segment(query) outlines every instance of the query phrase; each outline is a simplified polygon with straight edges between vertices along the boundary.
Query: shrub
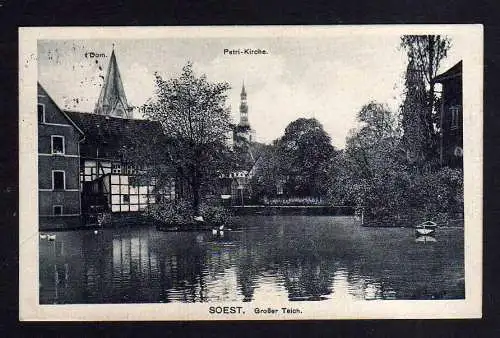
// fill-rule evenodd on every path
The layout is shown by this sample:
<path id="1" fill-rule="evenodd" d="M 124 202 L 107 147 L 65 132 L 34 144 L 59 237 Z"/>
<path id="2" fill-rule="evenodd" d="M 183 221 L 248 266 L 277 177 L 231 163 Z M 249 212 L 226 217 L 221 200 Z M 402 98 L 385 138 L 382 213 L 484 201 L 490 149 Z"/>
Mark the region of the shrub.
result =
<path id="1" fill-rule="evenodd" d="M 416 177 L 414 184 L 411 188 L 409 203 L 410 207 L 415 210 L 420 218 L 427 219 L 434 219 L 439 222 L 445 222 L 454 215 L 463 213 L 463 175 L 462 171 L 458 169 L 443 168 L 436 172 L 421 175 Z"/>
<path id="2" fill-rule="evenodd" d="M 155 204 L 148 207 L 145 211 L 145 215 L 153 219 L 158 222 L 175 225 L 185 225 L 192 224 L 194 215 L 190 202 L 185 200 L 177 200 L 173 201 L 168 201 Z"/>
<path id="3" fill-rule="evenodd" d="M 194 216 L 202 216 L 205 222 L 209 224 L 217 225 L 217 226 L 230 224 L 233 219 L 231 212 L 222 206 L 218 205 L 212 201 L 206 201 L 201 204 L 199 215 L 195 215 L 195 213 L 190 202 L 186 200 L 178 200 L 174 201 L 171 201 L 159 203 L 149 206 L 145 211 L 145 216 L 151 218 L 155 221 L 165 224 L 180 226 L 186 226 L 194 223 Z"/>
<path id="4" fill-rule="evenodd" d="M 207 223 L 219 226 L 224 224 L 224 226 L 228 225 L 232 222 L 233 218 L 231 212 L 226 208 L 222 206 L 211 204 L 203 203 L 200 208 L 200 214 Z"/>

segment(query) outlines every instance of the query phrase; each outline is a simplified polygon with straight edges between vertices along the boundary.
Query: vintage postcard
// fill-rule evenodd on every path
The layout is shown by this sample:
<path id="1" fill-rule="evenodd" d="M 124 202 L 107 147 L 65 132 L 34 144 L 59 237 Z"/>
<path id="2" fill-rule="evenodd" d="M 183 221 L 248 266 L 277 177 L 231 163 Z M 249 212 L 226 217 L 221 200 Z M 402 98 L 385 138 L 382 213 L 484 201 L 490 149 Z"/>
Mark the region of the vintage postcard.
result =
<path id="1" fill-rule="evenodd" d="M 379 26 L 187 27 L 64 27 L 24 28 L 19 29 L 20 225 L 20 320 L 268 320 L 405 318 L 480 318 L 482 301 L 482 209 L 483 29 L 481 25 L 385 25 Z"/>

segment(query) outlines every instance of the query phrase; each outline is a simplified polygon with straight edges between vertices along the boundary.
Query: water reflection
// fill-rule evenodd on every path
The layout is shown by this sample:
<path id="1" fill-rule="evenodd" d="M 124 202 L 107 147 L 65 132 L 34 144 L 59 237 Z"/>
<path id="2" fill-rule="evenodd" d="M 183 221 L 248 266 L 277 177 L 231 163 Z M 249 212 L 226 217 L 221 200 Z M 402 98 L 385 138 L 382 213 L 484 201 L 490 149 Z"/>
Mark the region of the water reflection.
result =
<path id="1" fill-rule="evenodd" d="M 40 302 L 44 304 L 59 303 L 196 302 L 308 300 L 336 301 L 350 299 L 435 299 L 464 298 L 463 267 L 463 228 L 440 228 L 434 242 L 417 240 L 411 229 L 373 229 L 360 227 L 350 218 L 288 216 L 284 217 L 245 217 L 245 230 L 214 235 L 210 232 L 160 232 L 153 228 L 111 229 L 97 232 L 89 231 L 58 232 L 54 242 L 40 237 Z"/>
<path id="2" fill-rule="evenodd" d="M 437 241 L 435 237 L 433 236 L 427 235 L 424 235 L 420 236 L 416 236 L 415 242 L 420 243 L 432 242 L 436 242 Z"/>

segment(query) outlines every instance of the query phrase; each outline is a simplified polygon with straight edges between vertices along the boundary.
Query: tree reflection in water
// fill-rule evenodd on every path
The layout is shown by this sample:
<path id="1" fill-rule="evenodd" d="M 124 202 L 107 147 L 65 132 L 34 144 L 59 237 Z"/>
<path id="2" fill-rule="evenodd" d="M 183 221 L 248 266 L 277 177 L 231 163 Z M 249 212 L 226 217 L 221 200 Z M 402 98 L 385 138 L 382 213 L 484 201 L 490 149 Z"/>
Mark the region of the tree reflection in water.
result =
<path id="1" fill-rule="evenodd" d="M 298 216 L 276 217 L 257 216 L 243 218 L 244 231 L 225 232 L 223 237 L 209 232 L 160 232 L 153 228 L 129 228 L 104 230 L 95 235 L 93 231 L 76 231 L 58 232 L 55 241 L 40 240 L 40 302 L 44 304 L 61 303 L 113 303 L 194 302 L 302 300 L 336 301 L 350 299 L 447 299 L 464 297 L 463 244 L 463 228 L 440 228 L 435 242 L 416 242 L 412 229 L 373 229 L 360 227 L 353 219 L 341 217 L 305 217 Z"/>

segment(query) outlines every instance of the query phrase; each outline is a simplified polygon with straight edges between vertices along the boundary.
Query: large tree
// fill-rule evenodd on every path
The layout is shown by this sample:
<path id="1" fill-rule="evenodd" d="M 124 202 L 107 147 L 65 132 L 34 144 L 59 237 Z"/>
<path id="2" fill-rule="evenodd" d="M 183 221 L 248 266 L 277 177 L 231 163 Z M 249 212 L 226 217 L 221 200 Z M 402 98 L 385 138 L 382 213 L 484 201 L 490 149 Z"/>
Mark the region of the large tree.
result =
<path id="1" fill-rule="evenodd" d="M 286 128 L 284 135 L 276 141 L 277 153 L 279 160 L 279 166 L 281 175 L 286 178 L 286 186 L 288 194 L 298 196 L 309 196 L 320 197 L 325 194 L 328 169 L 331 163 L 335 150 L 331 143 L 330 137 L 324 130 L 320 122 L 314 118 L 300 118 L 290 123 Z"/>
<path id="2" fill-rule="evenodd" d="M 451 44 L 450 39 L 444 36 L 436 35 L 406 35 L 401 38 L 401 46 L 406 50 L 408 57 L 408 66 L 406 74 L 406 98 L 402 108 L 404 133 L 407 135 L 406 139 L 412 142 L 422 142 L 422 145 L 417 145 L 417 149 L 409 149 L 409 153 L 411 162 L 420 156 L 423 156 L 426 162 L 432 162 L 437 157 L 437 138 L 438 132 L 436 127 L 438 115 L 435 108 L 436 108 L 437 97 L 433 80 L 436 76 L 441 62 L 446 56 Z"/>
<path id="3" fill-rule="evenodd" d="M 272 144 L 270 145 L 263 145 L 260 150 L 255 165 L 255 172 L 252 176 L 250 182 L 252 189 L 252 196 L 256 202 L 261 202 L 266 198 L 276 197 L 277 193 L 277 187 L 283 180 L 279 170 L 280 166 L 276 146 Z"/>
<path id="4" fill-rule="evenodd" d="M 420 169 L 423 165 L 427 157 L 427 152 L 431 146 L 430 141 L 432 140 L 429 136 L 429 128 L 428 123 L 431 121 L 426 121 L 426 112 L 428 108 L 426 106 L 427 95 L 424 81 L 422 73 L 416 69 L 415 62 L 410 59 L 406 72 L 405 80 L 406 94 L 405 99 L 401 107 L 402 126 L 404 131 L 403 142 L 407 155 L 407 159 L 410 164 L 415 165 Z"/>
<path id="5" fill-rule="evenodd" d="M 191 62 L 182 68 L 182 73 L 179 77 L 166 80 L 159 75 L 155 73 L 156 95 L 144 108 L 146 117 L 160 123 L 164 133 L 169 138 L 169 162 L 176 170 L 178 177 L 188 188 L 186 194 L 191 200 L 194 211 L 198 213 L 203 193 L 213 187 L 217 179 L 219 170 L 224 169 L 228 152 L 227 141 L 231 129 L 229 109 L 226 104 L 227 92 L 230 87 L 228 83 L 213 83 L 208 81 L 205 75 L 195 76 Z"/>
<path id="6" fill-rule="evenodd" d="M 334 202 L 338 203 L 351 204 L 367 207 L 367 218 L 384 218 L 399 210 L 404 199 L 402 195 L 408 182 L 403 162 L 404 154 L 400 146 L 400 134 L 396 117 L 386 106 L 375 102 L 371 102 L 363 107 L 358 114 L 357 118 L 360 124 L 358 128 L 351 131 L 347 139 L 345 151 L 339 154 L 335 160 L 336 168 L 330 188 L 330 195 Z"/>

